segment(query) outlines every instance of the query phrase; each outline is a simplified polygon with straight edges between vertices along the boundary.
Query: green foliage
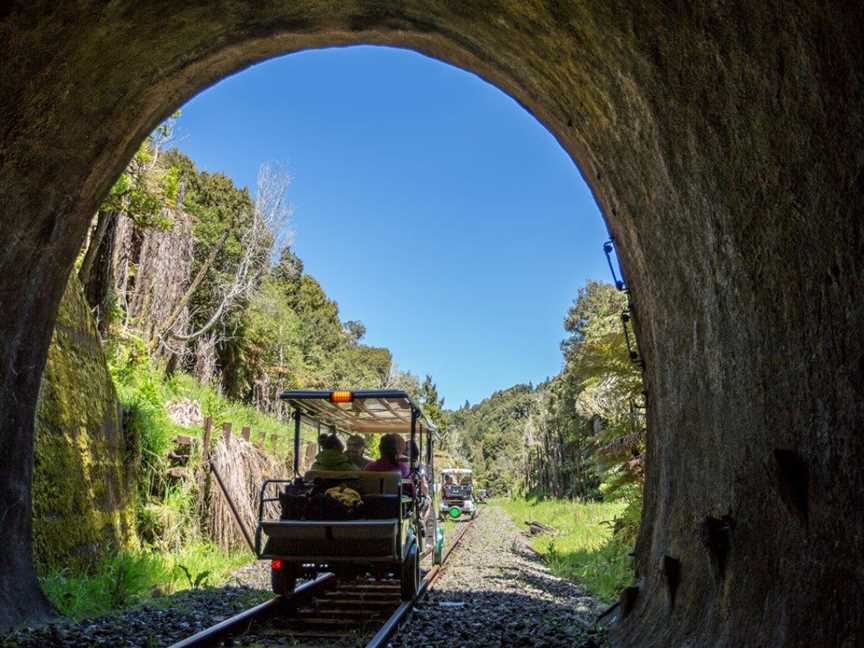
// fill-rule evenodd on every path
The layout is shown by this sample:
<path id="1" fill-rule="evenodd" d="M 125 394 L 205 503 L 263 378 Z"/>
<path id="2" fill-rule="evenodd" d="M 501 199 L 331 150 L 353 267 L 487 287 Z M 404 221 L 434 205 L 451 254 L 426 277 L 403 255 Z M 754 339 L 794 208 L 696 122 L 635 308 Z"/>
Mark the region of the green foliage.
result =
<path id="1" fill-rule="evenodd" d="M 582 288 L 566 316 L 563 327 L 570 334 L 562 344 L 565 365 L 562 373 L 540 386 L 520 385 L 497 392 L 474 407 L 467 405 L 450 414 L 449 446 L 459 446 L 459 453 L 470 461 L 481 483 L 494 494 L 510 493 L 514 488 L 542 496 L 596 498 L 626 484 L 638 481 L 641 464 L 638 457 L 643 449 L 638 404 L 641 400 L 642 381 L 640 368 L 630 360 L 621 326 L 621 313 L 627 306 L 626 296 L 609 284 L 591 281 Z"/>
<path id="2" fill-rule="evenodd" d="M 237 388 L 229 391 L 249 396 L 258 391 L 258 399 L 262 398 L 261 390 L 267 390 L 264 401 L 275 402 L 281 390 L 302 387 L 326 389 L 335 388 L 377 388 L 386 385 L 392 366 L 392 358 L 388 349 L 359 344 L 365 330 L 363 324 L 357 321 L 341 322 L 337 303 L 328 298 L 318 282 L 311 275 L 302 274 L 302 262 L 286 248 L 280 261 L 263 281 L 244 312 L 242 322 L 235 330 L 238 369 L 236 374 Z"/>
<path id="3" fill-rule="evenodd" d="M 198 542 L 187 546 L 172 555 L 149 551 L 121 552 L 107 557 L 86 572 L 74 572 L 65 568 L 51 571 L 40 579 L 43 589 L 51 602 L 61 613 L 77 621 L 143 602 L 154 596 L 160 596 L 181 590 L 220 585 L 240 566 L 253 558 L 249 553 L 225 554 L 212 543 Z M 195 565 L 191 571 L 186 565 Z"/>
<path id="4" fill-rule="evenodd" d="M 432 421 L 438 427 L 439 433 L 446 434 L 447 423 L 448 421 L 444 408 L 444 398 L 440 397 L 436 385 L 433 380 L 431 375 L 427 374 L 418 392 L 418 398 L 424 412 Z"/>
<path id="5" fill-rule="evenodd" d="M 196 494 L 192 483 L 187 479 L 151 493 L 139 507 L 138 522 L 139 534 L 145 545 L 159 551 L 168 552 L 181 550 L 189 542 L 197 541 L 200 537 L 196 507 Z"/>
<path id="6" fill-rule="evenodd" d="M 202 587 L 206 587 L 210 574 L 210 570 L 205 570 L 195 574 L 194 578 L 189 569 L 184 565 L 178 563 L 177 568 L 182 572 L 185 577 L 190 589 L 198 589 Z"/>
<path id="7" fill-rule="evenodd" d="M 627 306 L 626 296 L 611 285 L 590 281 L 580 292 L 577 300 L 569 310 L 564 327 L 572 334 L 562 345 L 565 355 L 565 369 L 562 375 L 563 390 L 575 408 L 586 416 L 598 417 L 602 423 L 599 435 L 593 440 L 596 461 L 605 478 L 604 490 L 608 493 L 627 484 L 641 481 L 641 461 L 637 458 L 644 452 L 643 421 L 640 406 L 642 402 L 642 373 L 639 365 L 631 361 L 623 334 L 620 314 Z"/>
<path id="8" fill-rule="evenodd" d="M 522 457 L 526 431 L 532 417 L 537 414 L 539 405 L 536 391 L 527 385 L 518 385 L 508 389 L 499 391 L 475 406 L 449 413 L 449 425 L 447 433 L 447 447 L 452 453 L 466 458 L 475 472 L 475 479 L 479 487 L 486 488 L 490 495 L 509 494 L 515 485 L 520 483 L 523 466 Z"/>
<path id="9" fill-rule="evenodd" d="M 622 588 L 629 584 L 632 578 L 632 558 L 628 555 L 633 547 L 613 534 L 614 521 L 625 512 L 627 506 L 622 502 L 585 502 L 570 500 L 502 499 L 493 503 L 503 507 L 519 526 L 526 521 L 536 521 L 556 529 L 557 534 L 536 536 L 531 541 L 532 547 L 541 554 L 553 573 L 560 577 L 575 580 L 585 585 L 592 594 L 607 601 L 615 599 Z"/>
<path id="10" fill-rule="evenodd" d="M 162 374 L 149 355 L 144 341 L 128 335 L 122 342 L 114 341 L 109 348 L 108 361 L 110 370 L 124 414 L 124 426 L 131 445 L 129 453 L 141 457 L 144 474 L 151 477 L 158 472 L 161 461 L 178 429 L 167 416 L 164 406 L 169 394 L 162 380 Z"/>
<path id="11" fill-rule="evenodd" d="M 140 227 L 157 227 L 165 229 L 171 226 L 171 220 L 163 216 L 163 207 L 167 204 L 172 204 L 176 198 L 179 184 L 179 170 L 173 166 L 157 167 L 154 163 L 154 141 L 152 136 L 143 142 L 124 171 L 116 181 L 99 210 L 129 217 Z"/>

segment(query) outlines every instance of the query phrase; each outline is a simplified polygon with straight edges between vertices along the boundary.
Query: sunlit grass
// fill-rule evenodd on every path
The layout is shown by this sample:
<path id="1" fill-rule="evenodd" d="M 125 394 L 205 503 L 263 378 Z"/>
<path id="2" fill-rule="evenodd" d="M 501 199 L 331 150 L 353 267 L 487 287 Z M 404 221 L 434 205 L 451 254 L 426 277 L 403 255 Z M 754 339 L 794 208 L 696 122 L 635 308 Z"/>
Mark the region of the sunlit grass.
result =
<path id="1" fill-rule="evenodd" d="M 583 502 L 566 500 L 502 499 L 493 500 L 506 511 L 521 528 L 528 521 L 535 521 L 557 529 L 557 534 L 537 536 L 530 541 L 531 546 L 542 555 L 546 563 L 555 575 L 582 583 L 592 594 L 607 601 L 616 598 L 620 590 L 632 581 L 632 558 L 628 555 L 632 548 L 612 537 L 612 520 L 623 513 L 626 505 L 623 501 L 603 502 Z"/>
<path id="2" fill-rule="evenodd" d="M 192 588 L 200 588 L 221 585 L 239 567 L 253 559 L 250 552 L 225 553 L 210 542 L 191 543 L 176 553 L 168 554 L 145 551 L 123 552 L 106 558 L 86 572 L 73 572 L 67 568 L 53 570 L 39 578 L 45 593 L 59 612 L 75 621 L 130 607 L 153 598 Z"/>

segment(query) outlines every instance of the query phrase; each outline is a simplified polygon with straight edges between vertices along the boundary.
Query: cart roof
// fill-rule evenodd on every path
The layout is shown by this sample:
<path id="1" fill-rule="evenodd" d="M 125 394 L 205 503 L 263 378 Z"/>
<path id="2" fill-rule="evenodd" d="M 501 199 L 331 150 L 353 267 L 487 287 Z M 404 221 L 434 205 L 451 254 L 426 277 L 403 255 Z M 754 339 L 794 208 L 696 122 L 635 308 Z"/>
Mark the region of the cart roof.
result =
<path id="1" fill-rule="evenodd" d="M 421 407 L 405 392 L 401 390 L 316 391 L 300 390 L 288 390 L 280 397 L 304 417 L 327 424 L 341 431 L 359 433 L 410 433 L 412 409 L 417 413 L 418 429 L 424 429 L 436 432 L 437 428 L 423 412 Z"/>

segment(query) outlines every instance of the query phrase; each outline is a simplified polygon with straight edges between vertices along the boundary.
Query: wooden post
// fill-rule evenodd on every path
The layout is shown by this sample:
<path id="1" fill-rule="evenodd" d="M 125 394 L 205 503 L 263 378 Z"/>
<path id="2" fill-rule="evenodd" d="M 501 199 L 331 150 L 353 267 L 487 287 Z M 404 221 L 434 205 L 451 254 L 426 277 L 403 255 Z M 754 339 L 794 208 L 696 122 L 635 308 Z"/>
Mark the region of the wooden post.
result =
<path id="1" fill-rule="evenodd" d="M 244 426 L 241 431 L 241 436 L 242 436 L 244 440 L 248 442 L 250 440 L 251 430 L 249 426 Z"/>
<path id="2" fill-rule="evenodd" d="M 202 441 L 202 463 L 205 469 L 204 473 L 202 490 L 204 503 L 209 502 L 211 481 L 210 461 L 211 441 L 211 435 L 213 422 L 211 417 L 207 416 L 204 420 L 204 425 Z M 209 526 L 208 517 L 205 511 L 202 521 L 205 531 Z"/>
<path id="3" fill-rule="evenodd" d="M 265 444 L 266 438 L 266 434 L 263 430 L 259 434 L 259 439 L 257 445 L 263 452 Z"/>
<path id="4" fill-rule="evenodd" d="M 204 426 L 202 442 L 202 456 L 205 463 L 209 461 L 210 451 L 210 443 L 213 419 L 209 416 L 204 419 Z"/>
<path id="5" fill-rule="evenodd" d="M 232 424 L 229 422 L 224 422 L 223 425 L 223 438 L 225 442 L 227 448 L 230 444 Z"/>

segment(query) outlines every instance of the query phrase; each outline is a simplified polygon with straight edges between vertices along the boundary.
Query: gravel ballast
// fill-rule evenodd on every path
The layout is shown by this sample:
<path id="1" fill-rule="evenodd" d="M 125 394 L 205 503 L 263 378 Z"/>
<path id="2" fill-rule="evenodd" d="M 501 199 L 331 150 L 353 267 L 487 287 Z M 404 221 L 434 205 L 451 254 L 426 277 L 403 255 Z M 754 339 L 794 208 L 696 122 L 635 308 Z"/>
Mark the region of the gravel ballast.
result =
<path id="1" fill-rule="evenodd" d="M 460 647 L 465 646 L 490 647 L 519 646 L 531 647 L 552 646 L 591 648 L 605 645 L 602 630 L 595 629 L 595 619 L 607 606 L 590 596 L 579 585 L 553 576 L 538 557 L 528 549 L 524 537 L 508 515 L 498 506 L 483 507 L 472 528 L 468 529 L 459 547 L 452 553 L 429 595 L 420 603 L 389 645 L 394 648 L 430 648 L 436 646 Z"/>
<path id="2" fill-rule="evenodd" d="M 118 613 L 76 623 L 66 620 L 38 628 L 23 628 L 12 634 L 0 637 L 0 648 L 88 647 L 147 648 L 170 645 L 209 627 L 252 606 L 271 598 L 269 571 L 265 563 L 253 563 L 242 568 L 231 578 L 231 584 L 223 587 L 184 591 L 170 596 L 151 599 L 147 604 Z"/>

